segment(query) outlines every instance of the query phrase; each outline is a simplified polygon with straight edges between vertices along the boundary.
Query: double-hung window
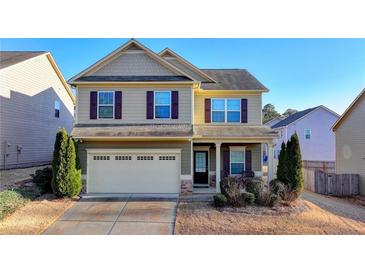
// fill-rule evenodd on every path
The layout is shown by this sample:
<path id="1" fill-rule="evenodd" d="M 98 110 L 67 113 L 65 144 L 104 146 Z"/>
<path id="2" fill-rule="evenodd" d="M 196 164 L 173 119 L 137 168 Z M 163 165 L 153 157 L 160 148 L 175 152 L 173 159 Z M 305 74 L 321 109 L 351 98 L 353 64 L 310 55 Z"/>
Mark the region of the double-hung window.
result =
<path id="1" fill-rule="evenodd" d="M 221 99 L 212 99 L 212 122 L 215 123 L 239 123 L 241 118 L 241 99 L 229 98 L 227 99 L 223 98 Z"/>
<path id="2" fill-rule="evenodd" d="M 171 92 L 169 91 L 155 91 L 154 94 L 154 108 L 155 118 L 171 118 Z"/>
<path id="3" fill-rule="evenodd" d="M 103 119 L 113 119 L 114 115 L 114 92 L 112 91 L 99 91 L 98 94 L 98 118 Z"/>
<path id="4" fill-rule="evenodd" d="M 243 148 L 232 148 L 231 146 L 230 151 L 230 174 L 233 175 L 237 175 L 242 174 L 245 169 L 245 149 Z"/>
<path id="5" fill-rule="evenodd" d="M 310 140 L 311 138 L 311 129 L 305 129 L 304 132 L 305 139 Z"/>
<path id="6" fill-rule="evenodd" d="M 59 118 L 60 116 L 60 101 L 56 100 L 54 102 L 54 108 L 55 112 L 54 114 L 56 118 Z"/>

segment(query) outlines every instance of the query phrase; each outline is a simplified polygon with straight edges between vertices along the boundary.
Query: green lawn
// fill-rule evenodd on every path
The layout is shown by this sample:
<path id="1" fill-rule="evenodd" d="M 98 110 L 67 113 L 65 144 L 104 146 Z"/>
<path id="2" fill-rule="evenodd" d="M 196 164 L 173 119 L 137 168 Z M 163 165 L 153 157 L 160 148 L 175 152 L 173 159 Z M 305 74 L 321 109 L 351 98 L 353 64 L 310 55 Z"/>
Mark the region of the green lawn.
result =
<path id="1" fill-rule="evenodd" d="M 7 190 L 0 192 L 0 220 L 1 220 L 6 216 L 10 214 L 20 207 L 24 205 L 28 202 L 40 196 L 41 194 L 38 188 L 39 187 L 34 186 L 32 187 L 27 187 L 16 189 Z"/>

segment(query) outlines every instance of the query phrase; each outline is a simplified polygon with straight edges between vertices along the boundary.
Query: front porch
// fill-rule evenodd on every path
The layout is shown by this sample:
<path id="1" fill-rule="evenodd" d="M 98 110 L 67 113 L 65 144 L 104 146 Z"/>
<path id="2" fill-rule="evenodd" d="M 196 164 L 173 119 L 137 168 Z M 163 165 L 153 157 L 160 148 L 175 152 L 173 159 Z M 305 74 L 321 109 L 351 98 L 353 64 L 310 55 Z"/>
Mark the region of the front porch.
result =
<path id="1" fill-rule="evenodd" d="M 247 142 L 232 141 L 222 142 L 199 142 L 194 141 L 192 145 L 192 164 L 193 194 L 211 194 L 220 192 L 220 187 L 219 183 L 221 179 L 226 176 L 239 176 L 243 174 L 243 172 L 253 172 L 255 176 L 259 176 L 264 178 L 264 180 L 268 182 L 273 179 L 273 144 L 270 142 L 257 142 L 253 141 Z M 267 154 L 268 160 L 268 169 L 265 175 L 263 171 L 263 146 L 267 144 L 268 150 Z"/>

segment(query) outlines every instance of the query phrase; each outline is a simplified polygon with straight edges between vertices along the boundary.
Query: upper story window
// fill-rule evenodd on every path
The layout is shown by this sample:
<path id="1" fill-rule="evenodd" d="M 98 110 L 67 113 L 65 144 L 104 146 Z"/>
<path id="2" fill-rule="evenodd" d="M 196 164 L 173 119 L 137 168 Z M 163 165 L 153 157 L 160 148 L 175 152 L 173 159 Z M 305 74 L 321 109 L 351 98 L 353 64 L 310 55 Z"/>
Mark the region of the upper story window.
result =
<path id="1" fill-rule="evenodd" d="M 154 106 L 155 110 L 154 112 L 155 114 L 155 118 L 171 118 L 171 92 L 169 91 L 155 91 L 154 96 Z"/>
<path id="2" fill-rule="evenodd" d="M 98 94 L 98 118 L 105 119 L 109 119 L 107 118 L 113 119 L 114 107 L 114 92 L 112 91 L 99 91 Z"/>
<path id="3" fill-rule="evenodd" d="M 311 138 L 311 129 L 305 129 L 304 132 L 305 139 L 310 140 Z"/>
<path id="4" fill-rule="evenodd" d="M 235 175 L 242 174 L 245 169 L 245 150 L 246 149 L 237 147 L 238 148 L 232 148 L 231 146 L 230 151 L 230 174 Z"/>
<path id="5" fill-rule="evenodd" d="M 56 100 L 54 102 L 54 109 L 55 111 L 54 116 L 57 118 L 61 117 L 60 116 L 60 101 Z"/>
<path id="6" fill-rule="evenodd" d="M 241 114 L 241 100 L 239 99 L 221 98 L 223 99 L 212 99 L 212 122 L 215 123 L 238 123 L 240 122 Z"/>

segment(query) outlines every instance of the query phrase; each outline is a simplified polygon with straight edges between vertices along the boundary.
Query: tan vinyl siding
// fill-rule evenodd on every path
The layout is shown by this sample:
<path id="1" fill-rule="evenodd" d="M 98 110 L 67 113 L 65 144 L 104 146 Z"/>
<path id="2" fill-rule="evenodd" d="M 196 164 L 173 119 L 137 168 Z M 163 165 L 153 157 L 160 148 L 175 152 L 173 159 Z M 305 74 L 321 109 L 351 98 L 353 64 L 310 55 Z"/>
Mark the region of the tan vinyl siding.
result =
<path id="1" fill-rule="evenodd" d="M 336 173 L 352 173 L 360 175 L 360 191 L 362 195 L 365 195 L 365 118 L 365 96 L 362 97 L 353 109 L 353 111 L 344 119 L 335 132 L 336 138 Z"/>
<path id="2" fill-rule="evenodd" d="M 165 60 L 169 62 L 171 64 L 195 79 L 195 80 L 203 82 L 204 81 L 206 81 L 206 79 L 201 76 L 197 73 L 193 71 L 193 70 L 189 68 L 185 65 L 184 65 L 174 58 L 165 58 Z"/>
<path id="3" fill-rule="evenodd" d="M 191 142 L 187 141 L 186 142 L 180 141 L 167 141 L 145 142 L 116 142 L 110 142 L 106 141 L 104 142 L 86 142 L 79 144 L 79 153 L 80 161 L 82 169 L 82 175 L 87 173 L 86 153 L 85 149 L 89 148 L 110 149 L 119 149 L 126 148 L 130 149 L 137 148 L 156 149 L 160 148 L 161 149 L 172 148 L 177 149 L 181 149 L 181 175 L 191 175 Z"/>
<path id="4" fill-rule="evenodd" d="M 54 142 L 56 133 L 59 127 L 65 127 L 69 133 L 73 125 L 73 111 L 74 105 L 68 93 L 57 75 L 48 59 L 45 55 L 42 55 L 0 70 L 0 150 L 1 154 L 0 161 L 0 168 L 4 168 L 4 146 L 5 140 L 12 145 L 7 149 L 6 168 L 35 165 L 50 162 L 52 157 Z M 54 104 L 55 100 L 59 100 L 61 104 L 60 111 L 60 118 L 54 117 Z M 21 153 L 17 152 L 17 145 L 22 147 Z"/>
<path id="5" fill-rule="evenodd" d="M 228 90 L 226 94 L 214 95 L 195 94 L 194 101 L 195 104 L 194 109 L 194 124 L 205 124 L 205 107 L 204 103 L 206 98 L 238 98 L 247 99 L 248 109 L 248 124 L 253 125 L 262 125 L 261 116 L 262 105 L 261 98 L 261 94 L 253 95 L 248 95 L 243 92 L 240 94 L 230 94 L 229 94 Z M 224 91 L 221 92 L 224 93 Z"/>
<path id="6" fill-rule="evenodd" d="M 127 76 L 133 76 L 137 75 L 142 76 L 171 76 L 176 74 L 159 63 L 150 57 L 143 51 L 129 51 L 123 53 L 110 62 L 104 66 L 87 74 L 87 76 L 118 76 L 122 75 Z"/>
<path id="7" fill-rule="evenodd" d="M 146 92 L 154 89 L 146 86 L 147 87 L 135 88 L 131 88 L 115 87 L 111 88 L 105 87 L 92 88 L 79 87 L 77 97 L 77 115 L 76 119 L 78 124 L 145 124 L 143 123 L 150 124 L 152 123 L 157 124 L 166 124 L 170 123 L 174 124 L 179 123 L 191 123 L 191 106 L 192 104 L 191 99 L 192 89 L 190 88 L 173 87 L 155 88 L 157 90 L 175 90 L 179 91 L 179 115 L 178 119 L 146 119 Z M 104 119 L 90 120 L 90 92 L 99 90 L 118 90 L 122 91 L 122 120 Z"/>

